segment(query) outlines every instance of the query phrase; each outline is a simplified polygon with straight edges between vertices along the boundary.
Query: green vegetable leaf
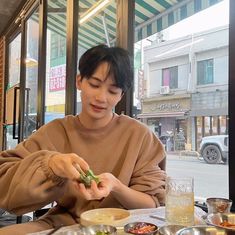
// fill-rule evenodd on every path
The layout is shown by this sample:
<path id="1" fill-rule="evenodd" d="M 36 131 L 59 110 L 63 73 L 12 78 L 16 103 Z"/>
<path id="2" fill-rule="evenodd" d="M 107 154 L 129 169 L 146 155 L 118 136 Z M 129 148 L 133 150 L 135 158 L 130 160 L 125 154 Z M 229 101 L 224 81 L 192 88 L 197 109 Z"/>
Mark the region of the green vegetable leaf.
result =
<path id="1" fill-rule="evenodd" d="M 80 177 L 79 181 L 85 185 L 86 187 L 90 187 L 91 185 L 91 181 L 94 180 L 98 185 L 99 181 L 99 178 L 95 175 L 94 174 L 92 170 L 88 170 L 86 174 L 80 173 Z"/>
<path id="2" fill-rule="evenodd" d="M 99 177 L 95 175 L 94 174 L 92 170 L 90 169 L 89 169 L 86 174 L 86 175 L 91 177 L 92 181 L 93 179 L 98 185 L 99 181 Z"/>

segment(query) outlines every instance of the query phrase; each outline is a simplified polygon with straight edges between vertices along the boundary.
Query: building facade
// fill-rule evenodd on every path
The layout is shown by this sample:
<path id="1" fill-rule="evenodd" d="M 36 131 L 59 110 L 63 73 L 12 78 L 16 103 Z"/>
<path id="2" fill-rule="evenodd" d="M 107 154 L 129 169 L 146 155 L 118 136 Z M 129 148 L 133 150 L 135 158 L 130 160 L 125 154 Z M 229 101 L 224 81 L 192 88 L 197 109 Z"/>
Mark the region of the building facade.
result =
<path id="1" fill-rule="evenodd" d="M 222 134 L 227 134 L 228 130 L 228 26 L 218 28 L 173 40 L 152 43 L 152 45 L 144 48 L 144 76 L 145 92 L 141 102 L 142 106 L 142 112 L 137 117 L 146 123 L 160 136 L 168 136 L 172 138 L 167 150 L 181 150 L 187 148 L 194 150 L 198 150 L 200 140 L 204 136 Z"/>

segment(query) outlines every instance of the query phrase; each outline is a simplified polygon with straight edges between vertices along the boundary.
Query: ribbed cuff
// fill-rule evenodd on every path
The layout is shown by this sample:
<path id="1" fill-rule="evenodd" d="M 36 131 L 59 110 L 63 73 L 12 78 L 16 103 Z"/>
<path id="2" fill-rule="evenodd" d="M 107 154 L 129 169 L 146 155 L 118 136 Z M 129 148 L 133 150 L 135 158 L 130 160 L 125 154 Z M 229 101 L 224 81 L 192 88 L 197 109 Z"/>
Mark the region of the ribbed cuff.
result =
<path id="1" fill-rule="evenodd" d="M 49 166 L 49 161 L 52 156 L 59 153 L 55 152 L 53 152 L 51 155 L 46 157 L 42 159 L 41 163 L 41 167 L 47 178 L 51 180 L 57 184 L 58 185 L 63 185 L 63 184 L 66 180 L 66 179 L 56 175 L 53 171 Z"/>

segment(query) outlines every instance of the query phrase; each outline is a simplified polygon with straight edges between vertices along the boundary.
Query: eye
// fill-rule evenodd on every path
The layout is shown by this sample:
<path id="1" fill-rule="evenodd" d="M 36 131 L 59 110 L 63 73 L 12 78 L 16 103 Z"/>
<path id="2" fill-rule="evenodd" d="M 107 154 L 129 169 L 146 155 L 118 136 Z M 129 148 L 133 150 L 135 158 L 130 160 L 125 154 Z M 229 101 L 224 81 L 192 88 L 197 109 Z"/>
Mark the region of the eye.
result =
<path id="1" fill-rule="evenodd" d="M 90 83 L 89 84 L 90 86 L 94 88 L 99 88 L 99 85 L 98 84 Z"/>
<path id="2" fill-rule="evenodd" d="M 111 90 L 109 91 L 110 93 L 115 95 L 119 93 L 118 91 L 113 91 Z"/>
<path id="3" fill-rule="evenodd" d="M 109 89 L 109 93 L 114 95 L 118 95 L 121 91 L 121 89 L 117 87 L 112 87 L 112 89 Z"/>

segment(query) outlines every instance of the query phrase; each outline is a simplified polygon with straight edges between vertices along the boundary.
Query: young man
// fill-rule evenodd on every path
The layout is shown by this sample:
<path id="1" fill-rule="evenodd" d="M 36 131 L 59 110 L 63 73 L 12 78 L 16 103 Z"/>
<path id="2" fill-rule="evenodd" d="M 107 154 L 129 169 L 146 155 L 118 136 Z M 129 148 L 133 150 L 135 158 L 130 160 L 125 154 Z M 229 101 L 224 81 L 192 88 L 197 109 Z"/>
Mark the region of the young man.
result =
<path id="1" fill-rule="evenodd" d="M 132 69 L 128 53 L 123 49 L 115 47 L 110 48 L 102 45 L 90 49 L 82 56 L 79 62 L 79 69 L 80 73 L 77 78 L 77 87 L 81 92 L 82 112 L 75 116 L 69 115 L 64 118 L 55 120 L 43 126 L 13 150 L 2 152 L 0 156 L 0 186 L 1 190 L 0 195 L 0 207 L 14 213 L 21 214 L 36 210 L 56 200 L 57 205 L 37 221 L 6 227 L 0 230 L 6 234 L 10 234 L 14 231 L 25 233 L 39 231 L 62 225 L 70 225 L 77 222 L 81 213 L 89 209 L 104 207 L 120 207 L 128 209 L 157 207 L 164 203 L 165 189 L 165 173 L 158 165 L 165 156 L 163 146 L 153 133 L 143 124 L 127 116 L 114 114 L 113 109 L 121 99 L 124 93 L 132 85 Z M 90 168 L 99 176 L 100 184 L 93 181 L 90 187 L 86 188 L 80 181 L 79 168 L 86 172 Z"/>

